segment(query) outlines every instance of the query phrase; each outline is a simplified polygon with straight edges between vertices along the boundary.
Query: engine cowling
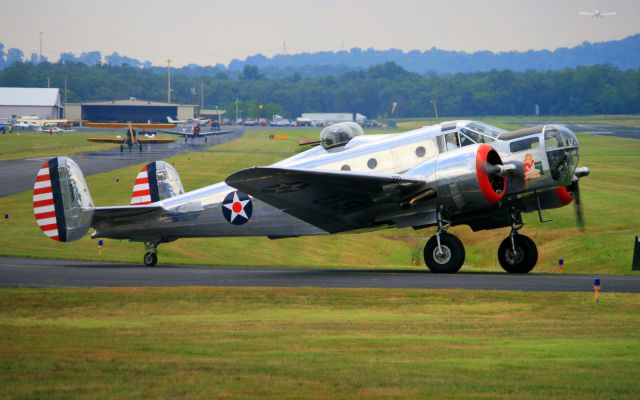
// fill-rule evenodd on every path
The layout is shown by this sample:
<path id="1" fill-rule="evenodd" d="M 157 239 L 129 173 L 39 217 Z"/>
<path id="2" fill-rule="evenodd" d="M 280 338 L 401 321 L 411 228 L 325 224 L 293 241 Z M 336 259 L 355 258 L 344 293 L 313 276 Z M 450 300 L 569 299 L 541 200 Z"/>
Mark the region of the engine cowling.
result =
<path id="1" fill-rule="evenodd" d="M 505 168 L 499 155 L 492 147 L 486 144 L 479 144 L 465 147 L 440 154 L 406 173 L 406 175 L 422 176 L 436 191 L 438 202 L 442 205 L 452 210 L 458 211 L 489 206 L 499 203 L 505 194 L 506 186 Z"/>

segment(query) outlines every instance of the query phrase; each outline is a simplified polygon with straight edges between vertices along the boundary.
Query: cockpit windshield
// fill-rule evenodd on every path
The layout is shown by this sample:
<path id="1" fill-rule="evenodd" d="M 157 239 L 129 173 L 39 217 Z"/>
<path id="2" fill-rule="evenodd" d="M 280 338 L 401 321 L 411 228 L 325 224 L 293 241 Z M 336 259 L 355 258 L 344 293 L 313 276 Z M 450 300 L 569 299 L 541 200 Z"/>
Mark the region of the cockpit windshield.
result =
<path id="1" fill-rule="evenodd" d="M 493 142 L 500 133 L 505 131 L 501 129 L 481 122 L 473 122 L 468 124 L 464 127 L 460 128 L 462 146 L 475 143 L 488 143 Z"/>
<path id="2" fill-rule="evenodd" d="M 471 122 L 465 127 L 478 133 L 491 138 L 494 139 L 499 135 L 506 131 L 502 129 L 482 122 Z"/>

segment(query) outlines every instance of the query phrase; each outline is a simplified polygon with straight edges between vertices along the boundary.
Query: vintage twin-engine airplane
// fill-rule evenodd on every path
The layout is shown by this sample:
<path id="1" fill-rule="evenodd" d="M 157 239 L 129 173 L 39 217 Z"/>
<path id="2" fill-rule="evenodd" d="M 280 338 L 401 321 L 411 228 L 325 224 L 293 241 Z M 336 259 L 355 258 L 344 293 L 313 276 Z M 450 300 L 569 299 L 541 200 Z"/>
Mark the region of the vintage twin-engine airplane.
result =
<path id="1" fill-rule="evenodd" d="M 480 122 L 453 121 L 402 133 L 364 136 L 358 124 L 347 122 L 327 127 L 321 132 L 320 145 L 267 167 L 255 167 L 238 171 L 222 182 L 186 193 L 174 168 L 166 162 L 158 161 L 146 164 L 137 176 L 130 206 L 95 208 L 80 169 L 70 158 L 56 157 L 43 164 L 37 176 L 33 197 L 36 218 L 42 231 L 53 239 L 65 242 L 82 238 L 90 227 L 94 228 L 93 238 L 125 239 L 145 243 L 144 264 L 156 265 L 158 244 L 190 237 L 255 236 L 279 238 L 327 234 L 392 226 L 420 228 L 436 226 L 436 234 L 427 241 L 424 250 L 425 262 L 431 271 L 449 273 L 457 272 L 464 263 L 465 251 L 461 241 L 446 230 L 452 225 L 468 224 L 474 231 L 511 226 L 511 232 L 499 247 L 498 256 L 502 268 L 511 273 L 527 273 L 536 265 L 538 254 L 532 239 L 518 233 L 523 226 L 520 213 L 560 207 L 575 199 L 578 222 L 582 221 L 577 180 L 589 173 L 588 167 L 578 168 L 578 140 L 569 129 L 554 124 L 509 132 Z"/>

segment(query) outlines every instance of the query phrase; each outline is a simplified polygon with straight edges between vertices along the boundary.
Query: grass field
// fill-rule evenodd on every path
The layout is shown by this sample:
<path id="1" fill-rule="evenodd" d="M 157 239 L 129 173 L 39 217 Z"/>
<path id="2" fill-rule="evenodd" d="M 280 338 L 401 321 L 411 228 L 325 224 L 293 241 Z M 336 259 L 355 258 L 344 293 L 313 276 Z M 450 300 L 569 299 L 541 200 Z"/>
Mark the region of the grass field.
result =
<path id="1" fill-rule="evenodd" d="M 521 398 L 636 399 L 640 390 L 640 340 L 640 295 L 604 294 L 597 306 L 589 293 L 530 293 L 467 291 L 367 290 L 232 288 L 135 288 L 127 289 L 0 289 L 0 398 L 258 398 Z"/>
<path id="2" fill-rule="evenodd" d="M 630 273 L 634 235 L 638 233 L 640 214 L 637 202 L 640 197 L 640 171 L 636 166 L 640 161 L 640 141 L 635 140 L 581 135 L 581 165 L 588 165 L 593 173 L 581 182 L 587 227 L 585 234 L 575 229 L 572 206 L 546 212 L 545 216 L 553 223 L 540 224 L 535 214 L 526 215 L 524 233 L 532 237 L 539 245 L 540 257 L 536 272 L 557 272 L 558 258 L 564 258 L 566 272 L 597 273 Z M 416 255 L 421 261 L 422 246 L 434 230 L 389 229 L 381 231 L 361 234 L 290 239 L 274 241 L 264 238 L 193 239 L 164 244 L 160 248 L 160 262 L 214 265 L 328 266 L 378 268 L 411 268 Z M 86 237 L 79 242 L 69 243 L 52 242 L 41 234 L 36 225 L 31 210 L 31 191 L 0 199 L 0 214 L 9 213 L 10 218 L 0 231 L 0 255 L 14 256 L 123 261 L 139 263 L 143 253 L 142 244 L 106 240 L 104 255 L 98 256 L 96 242 Z M 221 180 L 237 170 L 255 165 L 269 165 L 297 151 L 300 138 L 315 136 L 309 131 L 286 130 L 289 140 L 270 140 L 269 135 L 280 131 L 249 131 L 242 138 L 215 147 L 216 152 L 183 154 L 170 159 L 180 174 L 186 190 L 192 190 Z M 467 227 L 456 227 L 452 231 L 461 237 L 466 246 L 467 260 L 463 270 L 501 271 L 495 253 L 500 242 L 508 233 L 508 229 L 472 233 Z M 128 203 L 134 178 L 141 165 L 92 176 L 87 179 L 96 205 L 120 205 Z"/>
<path id="3" fill-rule="evenodd" d="M 98 136 L 113 137 L 123 133 L 113 132 L 88 133 L 86 132 L 66 132 L 59 135 L 51 135 L 44 133 L 29 131 L 15 131 L 10 134 L 0 135 L 0 160 L 6 160 L 53 156 L 61 154 L 73 154 L 81 152 L 97 151 L 115 147 L 115 144 L 101 143 L 90 143 L 85 138 Z"/>
<path id="4" fill-rule="evenodd" d="M 26 158 L 30 158 L 54 156 L 62 154 L 69 155 L 85 152 L 90 152 L 103 150 L 118 147 L 118 144 L 88 142 L 86 139 L 90 137 L 101 137 L 114 138 L 119 135 L 124 137 L 125 130 L 110 132 L 65 132 L 59 135 L 30 131 L 15 131 L 10 134 L 0 135 L 0 160 L 10 160 Z M 161 135 L 157 137 L 164 137 L 175 138 L 175 136 L 169 135 Z"/>

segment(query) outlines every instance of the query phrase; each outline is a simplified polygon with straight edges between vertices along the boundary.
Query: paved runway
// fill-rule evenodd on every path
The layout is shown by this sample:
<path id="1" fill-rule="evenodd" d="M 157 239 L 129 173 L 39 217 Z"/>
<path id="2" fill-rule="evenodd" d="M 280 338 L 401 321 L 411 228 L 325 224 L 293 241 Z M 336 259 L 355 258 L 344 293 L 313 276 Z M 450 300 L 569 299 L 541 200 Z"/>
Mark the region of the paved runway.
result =
<path id="1" fill-rule="evenodd" d="M 206 144 L 203 137 L 186 142 L 181 138 L 172 143 L 152 145 L 144 145 L 141 153 L 135 146 L 130 153 L 126 147 L 124 152 L 120 152 L 119 148 L 96 152 L 75 154 L 70 156 L 79 166 L 86 177 L 91 175 L 145 162 L 165 159 L 174 155 L 191 152 L 206 151 L 208 147 L 223 143 L 240 137 L 244 131 L 244 127 L 238 127 L 233 133 L 217 136 L 208 137 Z M 2 181 L 0 181 L 0 197 L 2 197 L 32 189 L 36 173 L 42 164 L 51 157 L 35 158 L 4 161 L 0 162 L 0 171 L 2 171 Z"/>
<path id="2" fill-rule="evenodd" d="M 534 291 L 553 291 L 592 292 L 594 277 L 600 278 L 603 292 L 640 292 L 640 276 L 583 275 L 567 274 L 543 274 L 511 275 L 504 273 L 461 273 L 449 275 L 412 270 L 380 270 L 247 267 L 210 267 L 176 266 L 145 267 L 131 264 L 13 258 L 0 258 L 0 287 L 127 287 L 150 286 L 206 286 L 283 287 L 364 288 L 464 289 Z"/>
<path id="3" fill-rule="evenodd" d="M 625 138 L 640 139 L 640 127 L 625 126 L 619 125 L 597 124 L 592 124 L 584 123 L 582 124 L 574 123 L 552 122 L 548 121 L 544 122 L 525 121 L 525 122 L 520 121 L 518 122 L 508 122 L 517 125 L 522 125 L 527 127 L 531 127 L 546 124 L 557 124 L 565 126 L 575 132 L 596 135 L 607 136 L 611 136 Z"/>

